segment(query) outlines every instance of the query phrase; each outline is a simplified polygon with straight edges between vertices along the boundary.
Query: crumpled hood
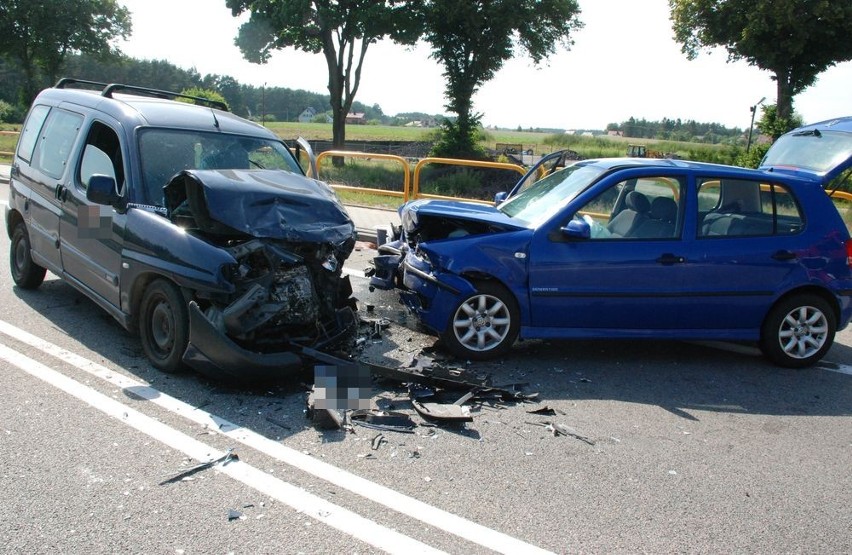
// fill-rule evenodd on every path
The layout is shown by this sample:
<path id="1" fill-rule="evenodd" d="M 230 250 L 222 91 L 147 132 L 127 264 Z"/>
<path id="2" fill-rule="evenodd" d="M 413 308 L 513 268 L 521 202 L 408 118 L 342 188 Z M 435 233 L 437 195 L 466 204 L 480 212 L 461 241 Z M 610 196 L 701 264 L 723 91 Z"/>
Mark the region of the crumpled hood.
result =
<path id="1" fill-rule="evenodd" d="M 406 232 L 410 232 L 418 228 L 424 218 L 434 218 L 466 221 L 486 224 L 493 227 L 498 227 L 506 230 L 523 229 L 523 226 L 491 205 L 465 202 L 425 199 L 408 202 L 400 210 L 400 215 L 403 228 Z"/>
<path id="2" fill-rule="evenodd" d="M 209 233 L 222 234 L 235 231 L 259 238 L 270 238 L 291 241 L 323 243 L 340 243 L 354 237 L 355 226 L 333 190 L 326 184 L 303 176 L 279 170 L 185 170 L 173 178 L 164 188 L 166 207 L 171 220 L 185 218 L 194 223 L 196 228 Z"/>

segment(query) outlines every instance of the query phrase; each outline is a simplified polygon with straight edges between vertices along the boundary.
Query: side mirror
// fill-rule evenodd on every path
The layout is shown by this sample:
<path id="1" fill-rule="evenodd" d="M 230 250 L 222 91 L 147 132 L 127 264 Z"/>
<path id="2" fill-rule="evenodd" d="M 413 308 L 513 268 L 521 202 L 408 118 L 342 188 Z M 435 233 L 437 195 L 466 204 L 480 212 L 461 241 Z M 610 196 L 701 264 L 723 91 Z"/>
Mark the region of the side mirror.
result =
<path id="1" fill-rule="evenodd" d="M 506 200 L 508 196 L 508 192 L 502 191 L 504 192 L 499 192 L 495 194 L 494 199 L 494 205 L 496 206 L 500 204 Z"/>
<path id="2" fill-rule="evenodd" d="M 566 237 L 582 239 L 587 239 L 591 238 L 591 228 L 589 223 L 584 219 L 580 218 L 576 218 L 569 221 L 567 225 L 561 228 L 561 231 Z"/>
<path id="3" fill-rule="evenodd" d="M 120 202 L 121 198 L 116 189 L 116 182 L 114 178 L 105 175 L 95 174 L 90 178 L 86 193 L 86 198 L 90 201 L 97 204 L 111 206 L 115 206 Z"/>

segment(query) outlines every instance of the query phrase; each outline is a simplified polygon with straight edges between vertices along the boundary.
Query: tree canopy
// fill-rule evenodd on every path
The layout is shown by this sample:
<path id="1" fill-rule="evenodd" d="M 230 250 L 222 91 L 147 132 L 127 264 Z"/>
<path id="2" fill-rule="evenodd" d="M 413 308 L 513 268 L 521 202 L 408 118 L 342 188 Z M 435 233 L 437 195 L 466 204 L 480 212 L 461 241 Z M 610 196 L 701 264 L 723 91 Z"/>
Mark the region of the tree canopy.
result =
<path id="1" fill-rule="evenodd" d="M 793 97 L 815 83 L 819 74 L 835 64 L 852 59 L 852 2 L 832 0 L 669 0 L 675 37 L 689 59 L 694 59 L 702 48 L 722 47 L 726 49 L 729 61 L 742 60 L 772 73 L 777 85 L 777 117 L 783 121 L 793 121 Z"/>
<path id="2" fill-rule="evenodd" d="M 386 37 L 402 44 L 413 44 L 421 34 L 413 6 L 420 0 L 350 0 L 346 2 L 331 0 L 225 0 L 234 17 L 248 11 L 251 17 L 241 27 L 235 42 L 247 60 L 257 63 L 265 63 L 275 50 L 290 47 L 312 53 L 323 53 L 328 69 L 328 87 L 333 117 L 333 144 L 337 149 L 345 146 L 345 119 L 350 110 L 359 86 L 362 67 L 369 44 Z"/>
<path id="3" fill-rule="evenodd" d="M 445 131 L 456 138 L 448 143 L 456 155 L 475 155 L 473 133 L 478 125 L 480 116 L 473 113 L 472 98 L 480 86 L 492 78 L 503 66 L 504 62 L 514 57 L 518 52 L 527 54 L 536 65 L 556 50 L 557 46 L 568 48 L 572 45 L 571 32 L 583 27 L 578 18 L 580 11 L 577 0 L 505 0 L 497 2 L 489 0 L 428 0 L 424 6 L 425 38 L 433 47 L 432 57 L 443 63 L 446 86 L 447 109 L 459 115 L 456 121 L 445 123 Z"/>
<path id="4" fill-rule="evenodd" d="M 51 82 L 55 81 L 66 57 L 73 53 L 87 53 L 103 57 L 115 56 L 120 51 L 111 44 L 115 38 L 128 38 L 132 28 L 128 10 L 113 0 L 4 0 L 0 16 L 0 54 L 20 65 L 25 77 L 20 92 L 22 103 L 29 104 L 37 92 L 39 72 Z"/>

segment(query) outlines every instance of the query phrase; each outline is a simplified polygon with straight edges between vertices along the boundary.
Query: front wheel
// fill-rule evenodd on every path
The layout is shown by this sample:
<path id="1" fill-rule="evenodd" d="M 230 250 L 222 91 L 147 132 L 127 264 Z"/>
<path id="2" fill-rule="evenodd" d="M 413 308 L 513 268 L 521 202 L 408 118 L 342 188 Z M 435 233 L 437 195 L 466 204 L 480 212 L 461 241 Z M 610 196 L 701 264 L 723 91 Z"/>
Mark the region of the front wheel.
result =
<path id="1" fill-rule="evenodd" d="M 820 360 L 830 348 L 834 339 L 836 328 L 836 319 L 831 306 L 821 297 L 814 295 L 799 295 L 778 302 L 767 315 L 762 328 L 760 346 L 764 355 L 777 365 L 789 368 L 803 368 L 814 364 Z"/>
<path id="2" fill-rule="evenodd" d="M 171 282 L 161 279 L 157 279 L 149 284 L 142 299 L 139 312 L 139 330 L 143 351 L 154 366 L 164 372 L 171 373 L 180 371 L 183 367 L 182 357 L 188 343 L 188 312 L 187 305 L 178 287 Z"/>
<path id="3" fill-rule="evenodd" d="M 31 254 L 31 244 L 24 222 L 19 222 L 14 228 L 11 239 L 10 248 L 10 268 L 13 280 L 17 286 L 26 289 L 35 289 L 39 287 L 45 278 L 46 273 L 46 269 L 40 266 L 33 261 Z"/>
<path id="4" fill-rule="evenodd" d="M 458 304 L 442 337 L 448 349 L 459 357 L 475 360 L 487 360 L 504 354 L 512 347 L 518 335 L 519 327 L 519 310 L 514 298 L 503 286 L 489 282 L 481 282 L 476 292 L 464 299 Z"/>

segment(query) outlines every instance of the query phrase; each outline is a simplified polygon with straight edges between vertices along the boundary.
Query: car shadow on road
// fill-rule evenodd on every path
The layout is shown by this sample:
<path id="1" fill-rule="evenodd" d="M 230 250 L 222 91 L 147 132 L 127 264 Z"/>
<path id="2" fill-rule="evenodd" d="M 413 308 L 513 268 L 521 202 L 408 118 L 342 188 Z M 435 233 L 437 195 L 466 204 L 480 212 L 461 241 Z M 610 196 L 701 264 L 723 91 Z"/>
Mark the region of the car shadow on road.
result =
<path id="1" fill-rule="evenodd" d="M 311 427 L 311 422 L 304 417 L 305 401 L 310 380 L 310 371 L 267 382 L 242 383 L 214 381 L 190 370 L 173 374 L 166 374 L 153 367 L 145 357 L 138 336 L 125 330 L 121 325 L 86 297 L 62 281 L 48 278 L 37 291 L 29 291 L 14 287 L 12 291 L 29 309 L 45 318 L 54 329 L 79 343 L 82 348 L 69 347 L 54 339 L 44 338 L 109 369 L 122 369 L 135 379 L 149 385 L 156 393 L 134 385 L 122 389 L 122 393 L 133 402 L 145 402 L 155 399 L 158 392 L 215 415 L 215 420 L 229 422 L 269 438 L 277 440 Z M 50 366 L 59 367 L 63 362 L 51 360 Z"/>
<path id="2" fill-rule="evenodd" d="M 684 419 L 699 420 L 703 411 L 744 414 L 847 416 L 852 414 L 852 376 L 817 368 L 798 370 L 778 368 L 762 358 L 754 347 L 728 344 L 646 340 L 566 341 L 520 341 L 503 360 L 494 362 L 472 362 L 441 357 L 440 341 L 435 351 L 428 352 L 435 340 L 401 324 L 371 339 L 373 353 L 380 353 L 383 365 L 407 364 L 425 350 L 443 365 L 467 369 L 489 376 L 493 385 L 525 383 L 530 391 L 539 392 L 539 401 L 612 401 L 657 406 Z M 121 368 L 165 394 L 276 441 L 312 427 L 304 416 L 305 398 L 312 372 L 264 383 L 227 383 L 211 381 L 193 372 L 167 375 L 153 368 L 143 355 L 138 337 L 126 331 L 91 301 L 60 280 L 47 280 L 37 292 L 12 289 L 23 302 L 49 320 L 56 329 L 79 342 L 93 360 L 103 360 L 106 366 Z M 833 361 L 852 361 L 852 348 L 837 343 L 827 358 Z M 127 390 L 128 399 L 140 400 L 139 394 Z M 378 383 L 373 392 L 375 400 L 383 391 Z"/>

